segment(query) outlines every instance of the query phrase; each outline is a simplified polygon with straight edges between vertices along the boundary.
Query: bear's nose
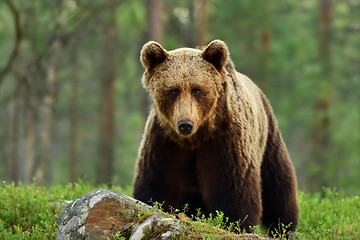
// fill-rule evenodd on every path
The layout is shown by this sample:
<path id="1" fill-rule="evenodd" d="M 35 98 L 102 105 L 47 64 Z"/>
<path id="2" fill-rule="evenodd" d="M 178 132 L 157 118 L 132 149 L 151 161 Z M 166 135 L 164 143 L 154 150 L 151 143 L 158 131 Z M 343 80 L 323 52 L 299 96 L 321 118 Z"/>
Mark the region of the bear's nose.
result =
<path id="1" fill-rule="evenodd" d="M 191 120 L 182 120 L 178 122 L 178 128 L 181 134 L 185 136 L 190 134 L 194 124 L 193 123 Z"/>

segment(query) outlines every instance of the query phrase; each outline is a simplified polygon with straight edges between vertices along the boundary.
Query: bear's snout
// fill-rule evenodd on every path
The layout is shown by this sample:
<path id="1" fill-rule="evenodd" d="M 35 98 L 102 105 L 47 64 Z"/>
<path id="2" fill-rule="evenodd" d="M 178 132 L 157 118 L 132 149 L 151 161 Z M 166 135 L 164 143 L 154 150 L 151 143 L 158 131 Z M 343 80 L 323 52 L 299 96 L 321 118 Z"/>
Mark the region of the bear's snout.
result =
<path id="1" fill-rule="evenodd" d="M 194 125 L 194 123 L 190 120 L 180 120 L 178 123 L 178 129 L 181 135 L 182 135 L 186 136 L 190 134 Z"/>

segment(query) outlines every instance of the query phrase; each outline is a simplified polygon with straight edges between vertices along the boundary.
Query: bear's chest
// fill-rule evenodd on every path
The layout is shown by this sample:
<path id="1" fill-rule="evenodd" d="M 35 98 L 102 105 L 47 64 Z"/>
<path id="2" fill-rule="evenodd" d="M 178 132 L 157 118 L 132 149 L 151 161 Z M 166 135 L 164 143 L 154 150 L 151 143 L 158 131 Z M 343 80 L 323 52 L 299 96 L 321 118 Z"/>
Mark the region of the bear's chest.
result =
<path id="1" fill-rule="evenodd" d="M 175 164 L 177 165 L 175 169 L 170 174 L 169 172 L 168 179 L 169 179 L 173 180 L 170 182 L 177 183 L 173 185 L 176 188 L 181 192 L 194 191 L 198 191 L 197 171 L 196 169 L 197 165 L 196 152 L 194 151 L 182 151 L 177 153 L 177 160 L 178 160 Z"/>

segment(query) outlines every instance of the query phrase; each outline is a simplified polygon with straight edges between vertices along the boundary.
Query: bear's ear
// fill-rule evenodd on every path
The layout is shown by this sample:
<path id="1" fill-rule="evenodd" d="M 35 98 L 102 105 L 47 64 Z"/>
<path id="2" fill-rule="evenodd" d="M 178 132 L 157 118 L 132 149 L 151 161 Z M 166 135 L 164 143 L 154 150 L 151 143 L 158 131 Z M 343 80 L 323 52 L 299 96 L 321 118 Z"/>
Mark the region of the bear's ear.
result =
<path id="1" fill-rule="evenodd" d="M 140 55 L 140 59 L 142 64 L 147 71 L 150 71 L 164 61 L 168 56 L 169 55 L 167 51 L 158 43 L 154 41 L 149 41 L 149 42 L 145 44 L 142 48 Z"/>
<path id="2" fill-rule="evenodd" d="M 226 45 L 223 41 L 219 40 L 214 40 L 205 48 L 201 54 L 201 55 L 204 59 L 205 60 L 209 62 L 219 71 L 221 71 L 225 64 L 228 58 L 229 54 L 228 49 Z"/>

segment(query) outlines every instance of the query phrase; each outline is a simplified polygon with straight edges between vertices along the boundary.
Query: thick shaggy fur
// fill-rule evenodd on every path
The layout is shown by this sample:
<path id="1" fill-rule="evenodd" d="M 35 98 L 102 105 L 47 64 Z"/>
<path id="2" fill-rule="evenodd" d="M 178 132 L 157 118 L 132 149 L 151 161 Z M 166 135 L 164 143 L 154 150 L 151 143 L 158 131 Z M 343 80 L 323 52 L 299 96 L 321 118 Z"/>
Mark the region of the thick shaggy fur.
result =
<path id="1" fill-rule="evenodd" d="M 250 79 L 236 71 L 230 59 L 227 46 L 221 41 L 215 40 L 202 50 L 183 48 L 168 52 L 155 42 L 146 43 L 141 52 L 141 61 L 145 69 L 143 84 L 154 100 L 154 106 L 148 118 L 138 156 L 133 196 L 138 199 L 148 203 L 157 201 L 164 202 L 164 207 L 180 208 L 186 203 L 193 209 L 200 207 L 205 214 L 221 210 L 230 221 L 245 220 L 241 226 L 246 229 L 262 222 L 271 231 L 279 227 L 279 223 L 292 224 L 288 230 L 295 231 L 298 221 L 298 205 L 296 195 L 296 180 L 295 173 L 269 102 L 261 91 Z M 182 120 L 190 120 L 193 124 L 190 134 L 185 135 L 179 130 L 178 123 Z"/>

